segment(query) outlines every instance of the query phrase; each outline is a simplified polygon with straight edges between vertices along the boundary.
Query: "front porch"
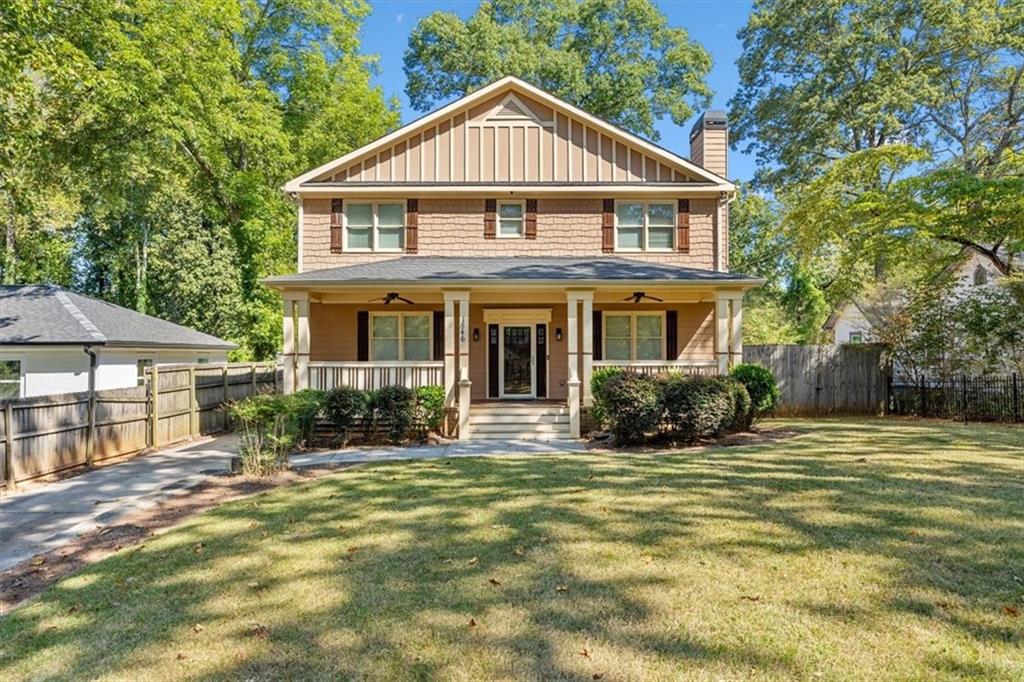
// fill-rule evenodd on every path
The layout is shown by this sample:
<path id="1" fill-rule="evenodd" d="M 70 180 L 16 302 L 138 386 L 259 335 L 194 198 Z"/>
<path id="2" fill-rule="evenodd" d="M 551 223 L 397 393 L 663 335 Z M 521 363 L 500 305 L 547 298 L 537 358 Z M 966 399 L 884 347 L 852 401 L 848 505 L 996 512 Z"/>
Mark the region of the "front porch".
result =
<path id="1" fill-rule="evenodd" d="M 742 355 L 742 287 L 723 285 L 671 285 L 634 281 L 602 286 L 527 287 L 497 283 L 456 288 L 407 282 L 322 285 L 284 292 L 284 382 L 286 392 L 308 388 L 327 390 L 343 385 L 368 390 L 389 386 L 444 386 L 447 406 L 455 413 L 459 438 L 511 436 L 496 424 L 523 424 L 522 437 L 579 437 L 581 410 L 591 405 L 590 380 L 596 368 L 621 367 L 650 374 L 672 371 L 709 375 L 725 373 Z M 401 295 L 387 302 L 382 301 L 391 291 Z M 526 402 L 535 404 L 539 411 L 522 408 Z M 636 301 L 633 293 L 642 290 L 646 296 Z M 547 426 L 526 428 L 535 422 Z"/>

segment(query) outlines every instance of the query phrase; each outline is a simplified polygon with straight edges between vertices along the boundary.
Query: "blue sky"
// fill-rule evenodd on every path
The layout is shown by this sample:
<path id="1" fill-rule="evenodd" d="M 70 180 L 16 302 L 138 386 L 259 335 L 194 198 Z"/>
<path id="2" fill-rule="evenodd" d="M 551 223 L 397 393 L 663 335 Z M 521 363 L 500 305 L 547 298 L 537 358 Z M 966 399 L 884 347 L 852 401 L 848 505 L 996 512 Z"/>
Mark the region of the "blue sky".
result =
<path id="1" fill-rule="evenodd" d="M 657 3 L 673 25 L 685 27 L 692 37 L 709 51 L 714 62 L 708 81 L 714 93 L 713 108 L 724 108 L 738 86 L 736 61 L 741 51 L 741 45 L 735 34 L 746 22 L 751 2 L 736 0 L 662 0 Z M 410 107 L 404 91 L 405 83 L 402 60 L 410 32 L 420 18 L 436 10 L 451 11 L 467 18 L 479 6 L 477 0 L 420 2 L 405 0 L 369 0 L 374 11 L 364 24 L 363 42 L 365 51 L 380 54 L 380 75 L 378 79 L 387 96 L 398 96 L 402 104 L 402 121 L 406 122 L 421 115 Z M 682 127 L 676 126 L 669 121 L 660 121 L 657 127 L 661 137 L 660 144 L 684 155 L 688 153 L 688 133 L 692 120 Z M 730 154 L 730 175 L 732 179 L 749 180 L 755 171 L 754 159 L 733 150 Z"/>

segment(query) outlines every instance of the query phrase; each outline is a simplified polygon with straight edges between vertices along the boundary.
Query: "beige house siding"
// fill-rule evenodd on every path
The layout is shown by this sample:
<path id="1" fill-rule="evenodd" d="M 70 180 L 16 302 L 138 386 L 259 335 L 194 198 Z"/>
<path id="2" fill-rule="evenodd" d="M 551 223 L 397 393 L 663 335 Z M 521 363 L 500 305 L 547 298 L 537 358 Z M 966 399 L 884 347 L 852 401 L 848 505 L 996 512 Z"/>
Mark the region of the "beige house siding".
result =
<path id="1" fill-rule="evenodd" d="M 562 199 L 556 198 L 538 198 L 537 239 L 484 239 L 484 199 L 421 198 L 419 203 L 418 256 L 509 256 L 513 255 L 595 257 L 604 256 L 601 240 L 602 200 L 593 198 Z M 332 253 L 330 249 L 330 199 L 306 199 L 303 205 L 303 270 L 313 270 L 398 257 L 401 253 Z M 635 260 L 664 263 L 703 269 L 714 269 L 714 247 L 713 228 L 717 199 L 690 199 L 690 252 L 625 252 L 618 254 Z"/>

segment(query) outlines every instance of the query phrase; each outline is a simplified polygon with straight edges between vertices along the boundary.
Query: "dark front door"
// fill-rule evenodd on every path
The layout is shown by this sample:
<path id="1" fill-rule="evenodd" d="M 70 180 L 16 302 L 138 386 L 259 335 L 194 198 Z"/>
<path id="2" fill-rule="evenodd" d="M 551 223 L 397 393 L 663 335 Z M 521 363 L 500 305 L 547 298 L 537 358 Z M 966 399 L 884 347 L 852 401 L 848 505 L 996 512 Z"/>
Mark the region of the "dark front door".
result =
<path id="1" fill-rule="evenodd" d="M 532 371 L 532 326 L 503 326 L 503 396 L 514 396 L 533 397 Z"/>

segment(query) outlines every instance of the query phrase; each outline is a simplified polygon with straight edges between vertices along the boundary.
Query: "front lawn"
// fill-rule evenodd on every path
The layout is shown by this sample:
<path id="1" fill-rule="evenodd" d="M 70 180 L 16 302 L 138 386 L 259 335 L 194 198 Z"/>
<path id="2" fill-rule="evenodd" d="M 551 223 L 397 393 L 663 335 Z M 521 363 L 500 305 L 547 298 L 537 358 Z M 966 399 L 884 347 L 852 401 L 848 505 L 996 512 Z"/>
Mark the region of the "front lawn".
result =
<path id="1" fill-rule="evenodd" d="M 674 456 L 578 455 L 432 461 L 364 466 L 225 505 L 69 578 L 0 620 L 0 678 L 235 679 L 687 679 L 1024 679 L 1024 428 L 882 420 L 773 422 L 772 428 L 799 428 L 804 434 L 767 444 L 688 451 Z"/>

